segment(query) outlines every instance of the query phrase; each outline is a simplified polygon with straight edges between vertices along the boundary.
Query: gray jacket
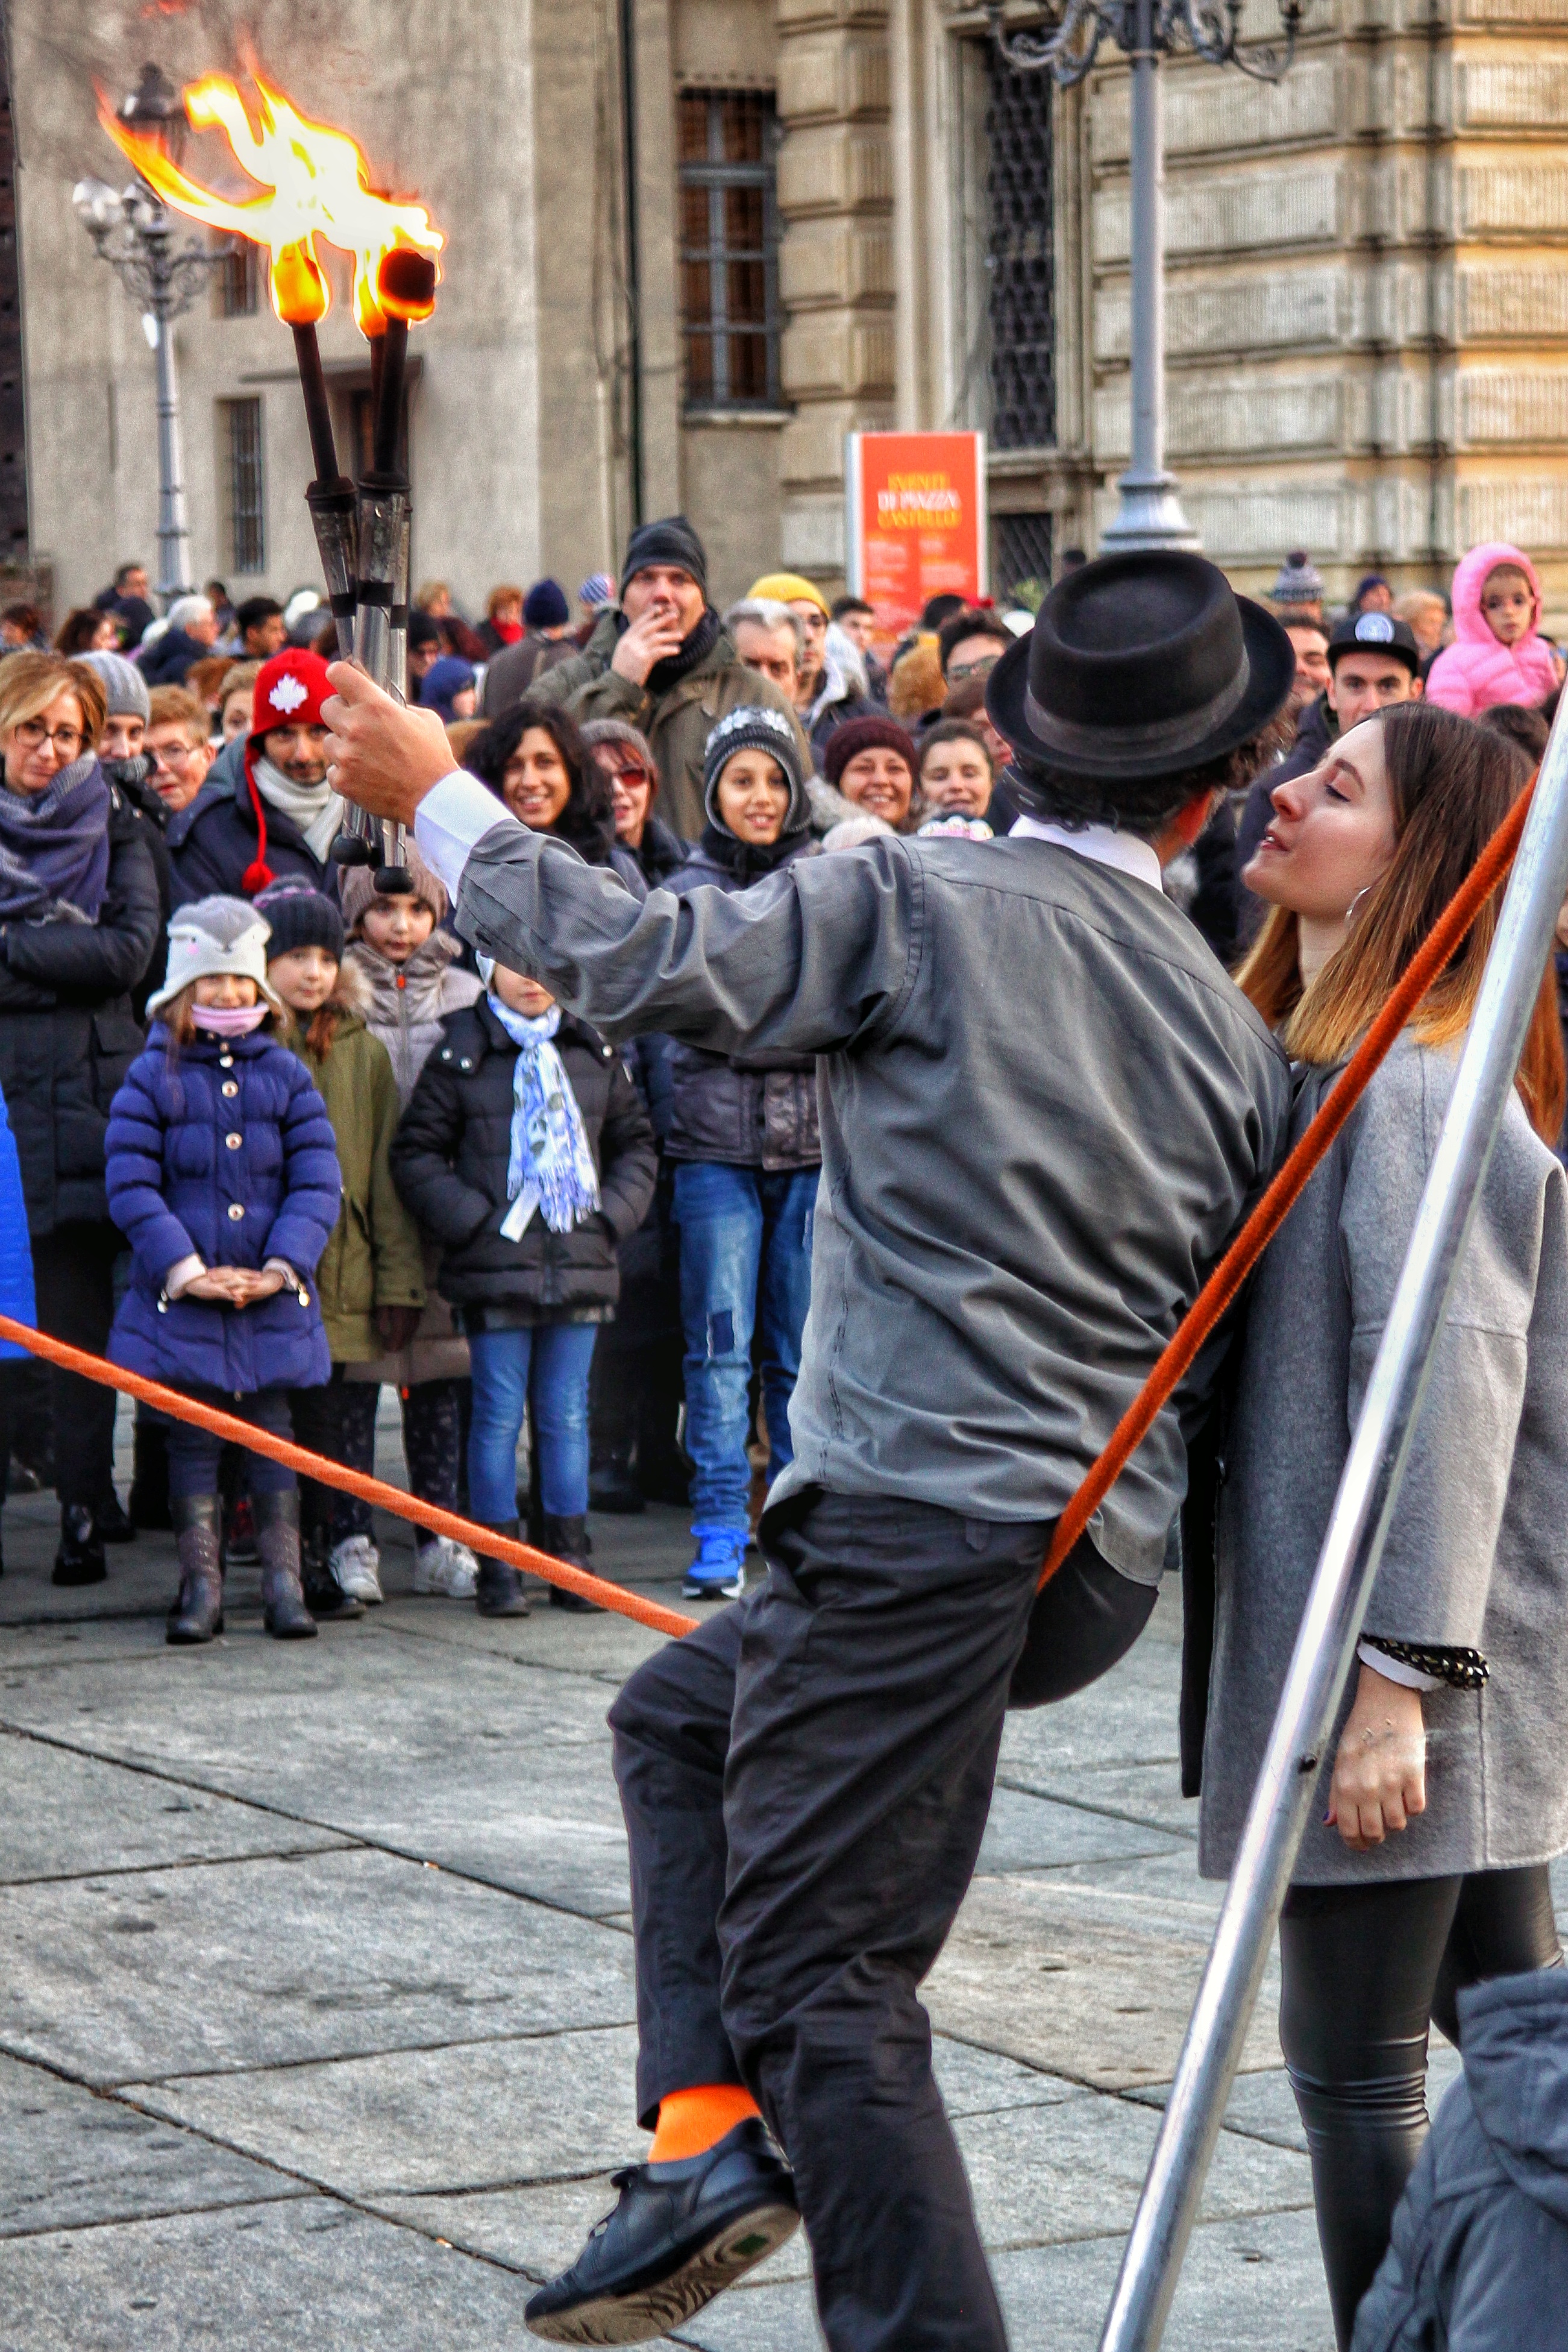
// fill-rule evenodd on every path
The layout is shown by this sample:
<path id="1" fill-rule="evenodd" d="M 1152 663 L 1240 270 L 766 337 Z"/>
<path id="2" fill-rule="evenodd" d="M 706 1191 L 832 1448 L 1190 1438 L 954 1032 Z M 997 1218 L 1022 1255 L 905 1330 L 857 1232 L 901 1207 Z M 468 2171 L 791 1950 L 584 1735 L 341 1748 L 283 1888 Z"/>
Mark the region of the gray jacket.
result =
<path id="1" fill-rule="evenodd" d="M 1511 1097 L 1449 1309 L 1364 1630 L 1372 1638 L 1483 1652 L 1490 1678 L 1479 1692 L 1441 1687 L 1424 1697 L 1428 1736 L 1427 1811 L 1377 1850 L 1356 1855 L 1323 1821 L 1339 1729 L 1329 1741 L 1294 1877 L 1309 1885 L 1419 1878 L 1535 1863 L 1568 1849 L 1568 1183 Z M 1404 1040 L 1395 1047 L 1265 1256 L 1256 1277 L 1224 1454 L 1217 1531 L 1216 1626 L 1203 1772 L 1199 1867 L 1209 1877 L 1228 1874 L 1291 1655 L 1304 1601 L 1453 1084 L 1457 1055 Z M 1300 1133 L 1337 1074 L 1313 1071 L 1299 1095 L 1293 1125 Z"/>
<path id="2" fill-rule="evenodd" d="M 1446 2095 L 1395 2217 L 1391 2246 L 1357 2313 L 1352 2352 L 1559 2352 L 1568 2334 L 1568 1975 L 1557 1968 L 1482 1983 L 1458 1994 L 1464 2072 Z"/>
<path id="3" fill-rule="evenodd" d="M 774 1498 L 813 1484 L 841 1494 L 894 1495 L 1002 1522 L 1052 1517 L 1066 1505 L 1275 1161 L 1289 1118 L 1289 1072 L 1281 1050 L 1186 922 L 1154 887 L 1049 843 L 883 838 L 839 856 L 801 859 L 742 893 L 653 891 L 641 907 L 560 845 L 510 822 L 490 828 L 467 859 L 456 915 L 463 935 L 511 966 L 541 976 L 562 1001 L 612 1037 L 660 1029 L 714 1051 L 818 1054 L 822 1157 L 803 1360 L 789 1416 L 795 1457 Z M 1186 1477 L 1178 1416 L 1167 1410 L 1107 1499 L 1091 1530 L 1102 1556 L 1131 1575 L 1155 1580 Z"/>

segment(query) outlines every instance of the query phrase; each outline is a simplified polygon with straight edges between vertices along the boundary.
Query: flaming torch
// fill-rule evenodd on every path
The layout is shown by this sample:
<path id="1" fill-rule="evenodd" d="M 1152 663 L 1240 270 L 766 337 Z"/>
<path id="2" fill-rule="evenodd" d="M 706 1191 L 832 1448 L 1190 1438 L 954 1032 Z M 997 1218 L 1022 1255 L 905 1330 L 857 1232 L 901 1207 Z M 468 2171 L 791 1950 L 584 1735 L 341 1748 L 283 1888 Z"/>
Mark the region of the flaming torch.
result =
<path id="1" fill-rule="evenodd" d="M 316 474 L 306 493 L 340 639 L 377 682 L 402 699 L 406 637 L 411 498 L 397 457 L 409 327 L 433 315 L 444 238 L 422 205 L 391 199 L 372 190 L 366 157 L 348 134 L 306 118 L 252 66 L 257 104 L 255 125 L 236 84 L 226 76 L 206 75 L 182 93 L 193 129 L 221 128 L 237 164 L 264 193 L 235 201 L 205 187 L 117 116 L 106 94 L 99 92 L 99 119 L 105 130 L 169 207 L 270 249 L 269 287 L 275 313 L 293 332 Z M 372 465 L 357 489 L 340 471 L 316 326 L 330 308 L 331 289 L 317 251 L 318 239 L 352 256 L 355 320 L 371 343 L 373 400 Z M 341 862 L 375 865 L 378 891 L 409 891 L 402 827 L 375 822 L 353 807 L 333 852 Z"/>

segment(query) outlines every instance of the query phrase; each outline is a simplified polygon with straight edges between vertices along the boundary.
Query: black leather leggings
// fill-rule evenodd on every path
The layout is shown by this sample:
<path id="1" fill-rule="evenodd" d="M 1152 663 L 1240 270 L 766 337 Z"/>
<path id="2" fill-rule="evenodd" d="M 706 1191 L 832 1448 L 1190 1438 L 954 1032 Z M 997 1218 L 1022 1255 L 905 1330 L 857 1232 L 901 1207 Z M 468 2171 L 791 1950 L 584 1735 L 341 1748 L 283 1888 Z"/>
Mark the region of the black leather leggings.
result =
<path id="1" fill-rule="evenodd" d="M 1311 2153 L 1320 2239 L 1340 2352 L 1350 2344 L 1356 2309 L 1387 2247 L 1396 2207 L 1428 2127 L 1425 2092 L 1429 2021 L 1458 2043 L 1457 1993 L 1478 1980 L 1562 1964 L 1547 1868 L 1541 1866 L 1406 1882 L 1291 1888 L 1281 1916 L 1281 2044 Z"/>

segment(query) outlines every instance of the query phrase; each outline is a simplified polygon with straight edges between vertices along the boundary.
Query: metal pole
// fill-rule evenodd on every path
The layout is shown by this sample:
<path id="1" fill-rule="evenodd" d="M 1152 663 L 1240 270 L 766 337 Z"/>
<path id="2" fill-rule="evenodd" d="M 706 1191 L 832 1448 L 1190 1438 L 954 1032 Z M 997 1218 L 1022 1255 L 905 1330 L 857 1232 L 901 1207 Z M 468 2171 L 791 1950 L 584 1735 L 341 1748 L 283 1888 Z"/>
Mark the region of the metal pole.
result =
<path id="1" fill-rule="evenodd" d="M 189 531 L 183 493 L 178 388 L 172 330 L 172 306 L 170 297 L 167 216 L 162 215 L 158 226 L 145 231 L 153 291 L 151 312 L 157 333 L 156 352 L 159 484 L 158 593 L 165 603 L 189 590 Z"/>
<path id="2" fill-rule="evenodd" d="M 1164 466 L 1165 380 L 1163 293 L 1164 195 L 1160 60 L 1155 43 L 1155 0 L 1135 0 L 1135 45 L 1131 54 L 1130 233 L 1131 453 L 1129 467 L 1118 480 L 1119 511 L 1101 538 L 1103 552 L 1155 547 L 1196 549 L 1199 542 L 1176 497 L 1175 478 Z"/>
<path id="3" fill-rule="evenodd" d="M 635 0 L 620 0 L 619 21 L 622 74 L 623 204 L 629 347 L 628 361 L 629 517 L 633 529 L 643 520 L 643 346 L 641 303 L 640 231 L 637 121 L 638 97 Z"/>
<path id="4" fill-rule="evenodd" d="M 1281 1697 L 1102 2339 L 1101 2352 L 1152 2352 L 1159 2343 L 1270 1947 L 1376 1575 L 1441 1326 L 1513 1080 L 1568 883 L 1568 721 L 1560 714 L 1553 728 L 1403 1268 L 1334 1504 Z"/>

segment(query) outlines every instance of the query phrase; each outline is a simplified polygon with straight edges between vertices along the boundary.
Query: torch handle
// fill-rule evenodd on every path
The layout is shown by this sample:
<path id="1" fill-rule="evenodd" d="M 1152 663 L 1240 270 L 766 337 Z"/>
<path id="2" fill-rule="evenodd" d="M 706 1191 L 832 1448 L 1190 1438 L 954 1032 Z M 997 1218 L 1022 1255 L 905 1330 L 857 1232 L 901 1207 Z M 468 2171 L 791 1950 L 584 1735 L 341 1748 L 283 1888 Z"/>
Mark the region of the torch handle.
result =
<path id="1" fill-rule="evenodd" d="M 323 486 L 338 482 L 339 471 L 331 415 L 315 324 L 295 325 L 292 329 L 317 479 Z"/>
<path id="2" fill-rule="evenodd" d="M 410 526 L 410 501 L 407 483 L 395 477 L 371 476 L 361 483 L 359 497 L 359 573 L 354 656 L 376 683 L 401 701 L 403 698 L 403 679 L 394 671 L 394 609 L 406 606 Z M 382 822 L 380 831 L 377 890 L 386 895 L 410 892 L 413 887 L 406 870 L 406 843 L 402 826 Z"/>
<path id="3" fill-rule="evenodd" d="M 380 340 L 382 359 L 380 381 L 374 387 L 373 443 L 372 467 L 377 474 L 391 476 L 396 472 L 408 341 L 408 322 L 391 317 Z"/>

